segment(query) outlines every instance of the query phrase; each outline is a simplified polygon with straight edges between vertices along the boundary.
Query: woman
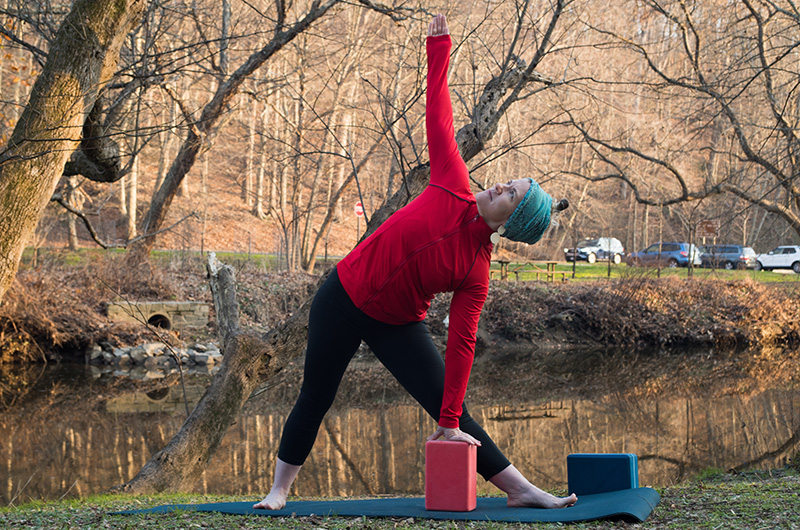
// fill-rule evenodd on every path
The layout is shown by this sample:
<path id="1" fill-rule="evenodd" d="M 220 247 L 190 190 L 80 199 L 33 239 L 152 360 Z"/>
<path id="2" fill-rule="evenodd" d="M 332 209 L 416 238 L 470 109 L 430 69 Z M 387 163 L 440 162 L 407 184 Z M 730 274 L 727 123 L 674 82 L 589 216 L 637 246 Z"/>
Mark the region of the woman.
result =
<path id="1" fill-rule="evenodd" d="M 322 419 L 333 402 L 344 371 L 363 339 L 377 357 L 438 423 L 437 431 L 428 438 L 460 441 L 478 446 L 478 473 L 508 494 L 508 505 L 553 508 L 567 507 L 577 502 L 575 495 L 559 498 L 534 487 L 507 459 L 462 405 L 473 359 L 479 316 L 487 295 L 492 245 L 502 235 L 513 240 L 536 243 L 550 224 L 552 200 L 532 179 L 518 179 L 472 195 L 467 170 L 455 143 L 452 110 L 447 81 L 451 40 L 444 15 L 435 16 L 428 29 L 428 82 L 426 113 L 431 172 L 429 187 L 416 199 L 388 219 L 371 236 L 344 258 L 319 290 L 310 309 L 308 341 L 301 393 L 284 426 L 271 492 L 253 508 L 283 509 L 291 486 L 314 443 Z M 423 321 L 434 294 L 452 291 L 445 364 L 438 352 Z"/>

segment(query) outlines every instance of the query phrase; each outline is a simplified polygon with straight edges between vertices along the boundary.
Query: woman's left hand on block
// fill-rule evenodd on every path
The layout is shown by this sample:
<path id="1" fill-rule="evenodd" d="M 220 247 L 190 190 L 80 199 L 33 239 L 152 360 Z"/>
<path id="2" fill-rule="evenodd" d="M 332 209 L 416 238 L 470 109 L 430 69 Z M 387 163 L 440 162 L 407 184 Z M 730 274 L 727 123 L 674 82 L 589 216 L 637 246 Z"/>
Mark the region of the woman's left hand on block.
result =
<path id="1" fill-rule="evenodd" d="M 458 428 L 447 428 L 438 426 L 437 431 L 426 439 L 429 441 L 440 439 L 448 441 L 455 441 L 464 442 L 473 445 L 480 446 L 481 442 L 476 439 L 472 436 L 462 431 Z"/>

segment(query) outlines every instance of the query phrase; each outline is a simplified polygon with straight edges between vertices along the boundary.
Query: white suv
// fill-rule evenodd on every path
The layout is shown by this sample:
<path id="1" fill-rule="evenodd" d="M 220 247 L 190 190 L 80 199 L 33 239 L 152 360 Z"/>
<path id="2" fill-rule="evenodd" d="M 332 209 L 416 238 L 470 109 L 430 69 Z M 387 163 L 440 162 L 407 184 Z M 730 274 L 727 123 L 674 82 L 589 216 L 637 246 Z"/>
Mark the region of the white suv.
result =
<path id="1" fill-rule="evenodd" d="M 796 273 L 800 273 L 800 246 L 781 246 L 766 253 L 757 255 L 756 260 L 755 269 L 768 271 L 778 268 L 791 269 Z"/>
<path id="2" fill-rule="evenodd" d="M 625 254 L 623 245 L 618 239 L 611 237 L 600 237 L 593 239 L 585 239 L 577 243 L 576 247 L 564 249 L 565 257 L 565 261 L 569 261 L 578 260 L 584 260 L 594 264 L 597 260 L 606 260 L 611 259 L 615 264 L 620 264 Z"/>

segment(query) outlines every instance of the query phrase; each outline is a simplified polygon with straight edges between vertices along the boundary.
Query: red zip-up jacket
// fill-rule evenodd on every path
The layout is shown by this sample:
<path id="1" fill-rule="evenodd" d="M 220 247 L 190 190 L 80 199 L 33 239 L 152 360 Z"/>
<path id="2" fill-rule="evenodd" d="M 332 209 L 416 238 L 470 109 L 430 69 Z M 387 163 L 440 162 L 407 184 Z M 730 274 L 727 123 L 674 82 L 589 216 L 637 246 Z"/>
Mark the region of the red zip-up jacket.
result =
<path id="1" fill-rule="evenodd" d="M 424 320 L 435 293 L 453 292 L 449 316 L 448 339 L 445 357 L 445 387 L 439 425 L 448 428 L 457 428 L 472 364 L 479 317 L 487 296 L 492 246 L 489 240 L 492 230 L 478 213 L 475 198 L 470 190 L 468 170 L 458 151 L 454 135 L 453 114 L 447 79 L 451 41 L 449 35 L 427 37 L 428 68 L 426 122 L 430 161 L 430 183 L 421 195 L 393 215 L 336 266 L 340 281 L 355 305 L 368 315 L 382 322 L 395 325 Z"/>

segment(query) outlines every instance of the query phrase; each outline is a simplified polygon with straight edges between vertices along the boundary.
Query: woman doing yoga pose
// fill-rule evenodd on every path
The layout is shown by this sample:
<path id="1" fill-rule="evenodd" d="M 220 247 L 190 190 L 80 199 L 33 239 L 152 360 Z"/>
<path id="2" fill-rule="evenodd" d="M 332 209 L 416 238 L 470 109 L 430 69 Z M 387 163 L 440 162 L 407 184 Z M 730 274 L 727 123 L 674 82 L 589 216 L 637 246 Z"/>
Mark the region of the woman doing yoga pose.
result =
<path id="1" fill-rule="evenodd" d="M 477 445 L 477 471 L 509 496 L 507 505 L 558 508 L 575 504 L 576 496 L 558 498 L 534 486 L 511 464 L 480 425 L 469 414 L 463 402 L 472 365 L 479 317 L 488 293 L 492 240 L 500 236 L 532 244 L 539 240 L 551 221 L 552 199 L 529 177 L 499 184 L 473 195 L 470 189 L 468 169 L 459 153 L 454 136 L 453 116 L 447 80 L 451 42 L 445 16 L 437 15 L 429 25 L 427 44 L 428 62 L 426 122 L 430 161 L 430 184 L 420 196 L 392 216 L 339 263 L 313 299 L 309 317 L 308 340 L 301 393 L 285 424 L 279 448 L 273 485 L 268 495 L 254 508 L 283 509 L 291 486 L 311 450 L 323 417 L 333 402 L 346 367 L 363 340 L 399 382 L 439 424 L 428 440 L 444 439 Z M 445 361 L 436 348 L 423 320 L 435 293 L 452 292 Z"/>

